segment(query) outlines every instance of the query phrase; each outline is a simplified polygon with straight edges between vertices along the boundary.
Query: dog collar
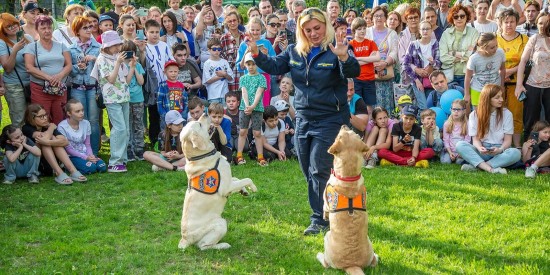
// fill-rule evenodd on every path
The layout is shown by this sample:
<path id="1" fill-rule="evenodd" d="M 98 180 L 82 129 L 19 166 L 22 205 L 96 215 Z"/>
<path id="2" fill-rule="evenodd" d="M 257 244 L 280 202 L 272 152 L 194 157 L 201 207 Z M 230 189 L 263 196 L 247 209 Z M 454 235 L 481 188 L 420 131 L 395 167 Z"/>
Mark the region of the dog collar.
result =
<path id="1" fill-rule="evenodd" d="M 348 177 L 344 177 L 337 175 L 333 168 L 332 170 L 331 168 L 331 174 L 336 178 L 339 180 L 347 182 L 353 182 L 359 180 L 361 178 L 361 174 L 357 175 L 358 176 Z"/>
<path id="2" fill-rule="evenodd" d="M 215 155 L 217 153 L 216 149 L 213 149 L 213 150 L 205 154 L 189 158 L 188 157 L 188 161 L 195 161 L 211 156 Z"/>

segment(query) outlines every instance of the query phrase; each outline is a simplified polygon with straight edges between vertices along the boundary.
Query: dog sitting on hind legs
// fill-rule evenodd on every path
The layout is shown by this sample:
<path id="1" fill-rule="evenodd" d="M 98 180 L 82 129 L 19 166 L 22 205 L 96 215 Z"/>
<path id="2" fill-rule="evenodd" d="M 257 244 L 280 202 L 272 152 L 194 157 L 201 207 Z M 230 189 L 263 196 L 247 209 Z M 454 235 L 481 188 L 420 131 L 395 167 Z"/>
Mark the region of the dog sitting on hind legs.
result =
<path id="1" fill-rule="evenodd" d="M 334 156 L 333 170 L 325 188 L 324 199 L 324 215 L 330 219 L 330 229 L 324 237 L 324 253 L 318 253 L 317 258 L 325 268 L 331 267 L 344 270 L 349 274 L 364 274 L 362 268 L 369 266 L 373 267 L 377 265 L 379 258 L 374 252 L 371 241 L 368 236 L 368 217 L 366 205 L 366 189 L 364 185 L 364 179 L 361 173 L 363 162 L 363 156 L 369 149 L 360 137 L 346 126 L 342 127 L 333 145 L 327 151 Z"/>
<path id="2" fill-rule="evenodd" d="M 195 243 L 201 250 L 210 249 L 226 249 L 231 247 L 228 243 L 219 243 L 227 231 L 227 222 L 221 216 L 229 195 L 233 193 L 245 193 L 247 188 L 254 192 L 258 191 L 250 178 L 240 179 L 232 178 L 230 166 L 228 162 L 220 153 L 216 151 L 208 133 L 210 125 L 207 115 L 203 115 L 198 121 L 189 122 L 182 130 L 180 137 L 183 152 L 186 158 L 185 170 L 188 178 L 188 186 L 185 196 L 183 207 L 181 225 L 181 239 L 178 246 L 181 250 Z"/>

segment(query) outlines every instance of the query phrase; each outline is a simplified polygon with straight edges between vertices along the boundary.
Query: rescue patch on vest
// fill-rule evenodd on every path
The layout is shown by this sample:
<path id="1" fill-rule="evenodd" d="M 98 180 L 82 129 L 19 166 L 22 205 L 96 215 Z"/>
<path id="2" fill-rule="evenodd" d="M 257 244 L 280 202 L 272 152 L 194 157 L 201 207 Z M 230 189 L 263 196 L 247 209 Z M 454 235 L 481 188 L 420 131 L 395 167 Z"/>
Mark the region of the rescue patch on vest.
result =
<path id="1" fill-rule="evenodd" d="M 207 194 L 214 194 L 218 191 L 220 183 L 220 174 L 217 168 L 218 167 L 219 159 L 215 167 L 209 170 L 202 174 L 193 178 L 189 182 L 189 186 L 195 190 Z"/>
<path id="2" fill-rule="evenodd" d="M 333 68 L 336 66 L 332 63 L 317 63 L 316 66 L 316 68 Z"/>
<path id="3" fill-rule="evenodd" d="M 353 198 L 349 198 L 343 195 L 337 193 L 335 189 L 332 185 L 328 184 L 325 189 L 325 197 L 327 204 L 329 212 L 334 213 L 334 212 L 347 211 L 351 214 L 356 210 L 361 211 L 366 211 L 366 189 L 363 185 L 362 192 Z"/>
<path id="4" fill-rule="evenodd" d="M 299 62 L 291 59 L 289 63 L 290 65 L 295 66 L 302 66 L 303 62 Z"/>

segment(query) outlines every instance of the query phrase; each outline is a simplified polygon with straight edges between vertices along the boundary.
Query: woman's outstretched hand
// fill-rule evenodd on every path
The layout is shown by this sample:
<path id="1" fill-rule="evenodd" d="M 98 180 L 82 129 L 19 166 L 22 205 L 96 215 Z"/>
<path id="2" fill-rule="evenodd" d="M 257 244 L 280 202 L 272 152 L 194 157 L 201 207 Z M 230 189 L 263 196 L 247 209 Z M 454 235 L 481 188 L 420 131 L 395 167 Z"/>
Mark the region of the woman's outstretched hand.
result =
<path id="1" fill-rule="evenodd" d="M 349 57 L 348 52 L 348 45 L 347 40 L 345 36 L 335 35 L 336 45 L 335 47 L 332 43 L 329 46 L 332 52 L 336 55 L 337 55 L 339 60 L 343 62 L 347 61 L 348 57 Z"/>
<path id="2" fill-rule="evenodd" d="M 248 51 L 254 56 L 259 54 L 259 50 L 256 41 L 253 40 L 247 37 L 245 40 L 246 43 L 248 47 Z"/>

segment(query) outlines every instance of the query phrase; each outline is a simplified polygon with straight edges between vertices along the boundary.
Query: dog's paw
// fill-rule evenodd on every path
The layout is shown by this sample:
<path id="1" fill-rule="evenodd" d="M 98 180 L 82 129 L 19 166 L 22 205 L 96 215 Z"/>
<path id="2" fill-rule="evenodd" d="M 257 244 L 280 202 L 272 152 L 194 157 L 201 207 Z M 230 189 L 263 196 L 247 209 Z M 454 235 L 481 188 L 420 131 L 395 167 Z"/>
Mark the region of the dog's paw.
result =
<path id="1" fill-rule="evenodd" d="M 247 187 L 243 187 L 240 191 L 240 194 L 243 196 L 248 196 L 250 195 L 246 188 Z"/>
<path id="2" fill-rule="evenodd" d="M 188 246 L 188 244 L 185 240 L 181 239 L 178 245 L 178 248 L 182 250 L 185 250 Z"/>
<path id="3" fill-rule="evenodd" d="M 379 264 L 380 260 L 379 256 L 375 253 L 374 252 L 373 259 L 374 260 L 372 260 L 370 265 L 371 267 L 375 267 Z"/>
<path id="4" fill-rule="evenodd" d="M 325 260 L 324 254 L 320 252 L 318 253 L 317 253 L 316 257 L 320 263 L 321 263 L 324 268 L 328 268 L 329 266 L 327 262 Z"/>
<path id="5" fill-rule="evenodd" d="M 248 186 L 249 189 L 253 192 L 257 192 L 257 187 L 251 182 Z"/>
<path id="6" fill-rule="evenodd" d="M 219 243 L 217 244 L 212 246 L 211 248 L 214 249 L 227 249 L 231 247 L 231 245 L 227 243 Z"/>

